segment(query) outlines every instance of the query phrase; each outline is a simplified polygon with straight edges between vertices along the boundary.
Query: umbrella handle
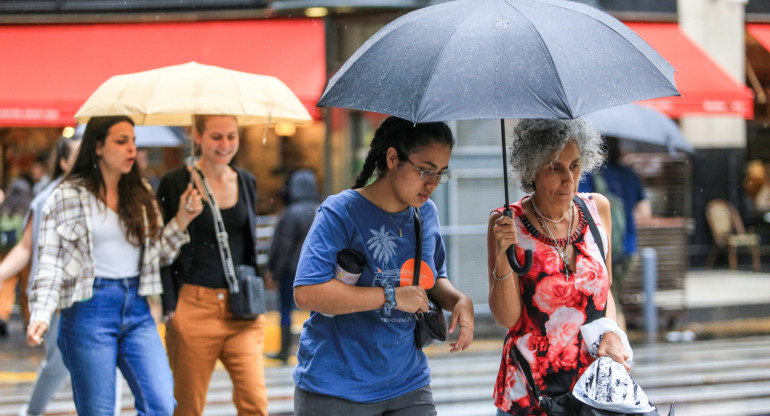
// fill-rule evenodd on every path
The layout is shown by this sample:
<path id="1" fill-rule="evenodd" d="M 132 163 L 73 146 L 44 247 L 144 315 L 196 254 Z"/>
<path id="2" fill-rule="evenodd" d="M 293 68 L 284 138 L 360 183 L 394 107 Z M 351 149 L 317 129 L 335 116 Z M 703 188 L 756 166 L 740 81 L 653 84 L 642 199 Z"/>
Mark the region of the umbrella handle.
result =
<path id="1" fill-rule="evenodd" d="M 511 245 L 506 251 L 507 256 L 509 264 L 514 272 L 519 276 L 528 274 L 531 269 L 532 265 L 532 259 L 533 255 L 532 250 L 527 249 L 524 254 L 525 254 L 524 264 L 522 265 L 519 264 L 515 254 L 515 245 Z M 502 213 L 510 218 L 512 218 L 512 211 L 507 207 Z"/>

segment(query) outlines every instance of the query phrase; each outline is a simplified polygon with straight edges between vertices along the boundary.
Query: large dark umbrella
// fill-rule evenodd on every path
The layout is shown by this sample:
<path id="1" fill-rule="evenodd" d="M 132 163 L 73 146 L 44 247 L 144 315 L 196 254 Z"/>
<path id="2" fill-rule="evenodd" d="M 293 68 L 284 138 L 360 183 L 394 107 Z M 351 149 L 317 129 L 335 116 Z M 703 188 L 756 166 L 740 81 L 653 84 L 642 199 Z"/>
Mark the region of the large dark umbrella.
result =
<path id="1" fill-rule="evenodd" d="M 586 114 L 584 118 L 590 120 L 603 135 L 661 146 L 671 151 L 680 150 L 693 153 L 694 149 L 687 141 L 676 123 L 666 115 L 656 110 L 636 104 L 626 104 Z"/>
<path id="2" fill-rule="evenodd" d="M 596 110 L 640 100 L 678 94 L 674 81 L 673 68 L 653 49 L 626 26 L 612 17 L 586 5 L 564 0 L 458 0 L 413 11 L 390 23 L 366 41 L 331 79 L 318 105 L 356 109 L 392 115 L 416 122 L 476 119 L 501 119 L 505 193 L 505 207 L 509 206 L 508 184 L 505 154 L 504 118 L 574 118 Z M 510 249 L 509 258 L 518 274 L 526 273 L 531 253 L 523 268 L 517 265 Z"/>

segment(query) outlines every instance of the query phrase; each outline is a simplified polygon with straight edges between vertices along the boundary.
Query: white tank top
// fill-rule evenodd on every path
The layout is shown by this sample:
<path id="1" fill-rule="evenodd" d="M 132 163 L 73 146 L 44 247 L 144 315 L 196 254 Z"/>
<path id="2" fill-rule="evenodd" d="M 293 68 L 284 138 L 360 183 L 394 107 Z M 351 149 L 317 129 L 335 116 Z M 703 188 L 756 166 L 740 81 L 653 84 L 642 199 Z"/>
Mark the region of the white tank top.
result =
<path id="1" fill-rule="evenodd" d="M 96 198 L 93 194 L 89 196 L 92 218 L 93 240 L 93 253 L 95 262 L 94 271 L 96 277 L 116 279 L 138 276 L 140 267 L 141 246 L 134 246 L 127 241 L 126 234 L 120 223 L 118 214 Z"/>

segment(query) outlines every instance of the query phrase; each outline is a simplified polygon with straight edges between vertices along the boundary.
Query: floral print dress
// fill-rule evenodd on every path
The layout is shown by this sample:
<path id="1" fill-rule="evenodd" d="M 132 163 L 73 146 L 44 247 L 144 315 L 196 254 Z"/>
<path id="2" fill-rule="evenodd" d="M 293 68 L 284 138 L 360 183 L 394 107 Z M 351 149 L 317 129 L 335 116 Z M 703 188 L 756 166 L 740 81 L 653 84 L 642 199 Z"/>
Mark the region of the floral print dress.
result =
<path id="1" fill-rule="evenodd" d="M 552 396 L 562 394 L 571 390 L 584 370 L 594 361 L 585 348 L 580 331 L 582 325 L 605 316 L 609 287 L 609 280 L 605 264 L 583 212 L 578 208 L 579 215 L 577 227 L 569 237 L 569 243 L 573 245 L 576 253 L 575 271 L 569 271 L 569 277 L 565 277 L 563 261 L 553 244 L 553 240 L 539 232 L 523 213 L 522 203 L 527 197 L 511 205 L 518 234 L 517 256 L 522 259 L 524 249 L 533 249 L 533 264 L 530 273 L 519 277 L 522 296 L 522 312 L 519 321 L 509 330 L 505 340 L 502 359 L 494 390 L 495 407 L 514 415 L 544 415 L 519 366 L 514 348 L 518 348 L 528 363 L 541 394 Z M 607 238 L 595 203 L 588 194 L 577 194 L 584 200 L 601 235 L 605 254 L 608 249 Z M 558 243 L 564 246 L 566 242 L 562 240 Z"/>

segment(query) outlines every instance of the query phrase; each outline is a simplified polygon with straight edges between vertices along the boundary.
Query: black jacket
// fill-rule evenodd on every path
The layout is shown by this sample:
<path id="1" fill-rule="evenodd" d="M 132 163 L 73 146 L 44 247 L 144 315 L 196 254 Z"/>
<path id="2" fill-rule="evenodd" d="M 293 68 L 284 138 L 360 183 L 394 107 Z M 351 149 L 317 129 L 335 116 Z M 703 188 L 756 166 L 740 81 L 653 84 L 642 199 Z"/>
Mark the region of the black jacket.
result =
<path id="1" fill-rule="evenodd" d="M 312 170 L 300 170 L 293 173 L 288 179 L 286 185 L 286 196 L 288 200 L 288 205 L 276 226 L 271 243 L 268 268 L 273 274 L 275 280 L 280 280 L 282 284 L 292 284 L 294 279 L 302 245 L 312 224 L 319 205 L 319 198 L 316 178 Z"/>
<path id="2" fill-rule="evenodd" d="M 161 269 L 161 275 L 163 286 L 163 293 L 162 297 L 164 312 L 168 313 L 175 310 L 177 302 L 177 294 L 184 280 L 184 276 L 189 272 L 195 254 L 193 244 L 186 244 L 182 248 L 179 256 L 173 264 Z M 162 178 L 158 187 L 157 197 L 166 223 L 176 215 L 179 205 L 179 200 L 190 181 L 190 174 L 186 167 L 181 167 L 166 173 Z M 250 265 L 257 267 L 257 236 L 256 232 L 257 220 L 257 195 L 256 180 L 253 174 L 245 170 L 232 166 L 237 171 L 240 189 L 245 191 L 238 196 L 244 198 L 249 208 L 249 228 L 252 233 L 251 246 L 246 248 L 246 253 L 254 253 L 248 259 Z M 187 228 L 192 242 L 196 240 L 194 229 Z"/>

